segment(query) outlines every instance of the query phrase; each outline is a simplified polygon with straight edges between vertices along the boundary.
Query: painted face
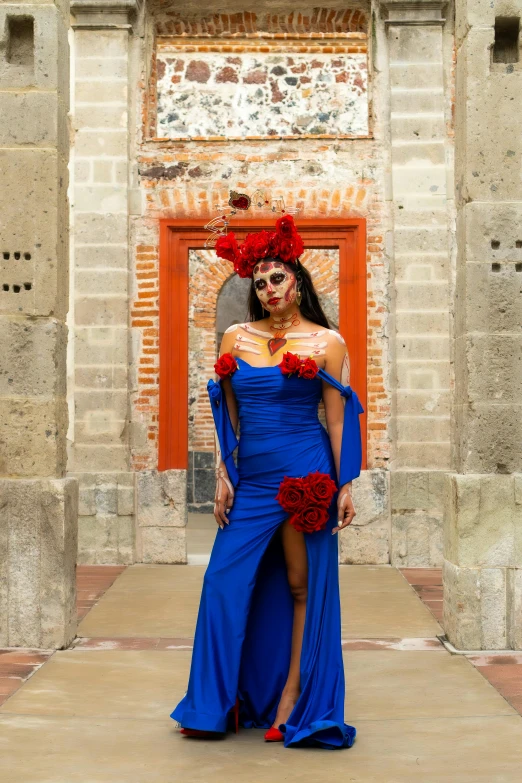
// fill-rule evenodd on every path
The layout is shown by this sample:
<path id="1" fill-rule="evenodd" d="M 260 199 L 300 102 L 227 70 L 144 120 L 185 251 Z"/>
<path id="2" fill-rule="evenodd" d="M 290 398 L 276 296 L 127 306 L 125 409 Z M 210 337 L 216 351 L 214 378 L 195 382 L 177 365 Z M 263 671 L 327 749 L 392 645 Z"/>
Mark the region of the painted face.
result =
<path id="1" fill-rule="evenodd" d="M 258 298 L 265 309 L 272 313 L 284 312 L 296 299 L 296 276 L 283 262 L 266 260 L 259 263 L 254 269 L 253 275 L 254 285 Z"/>

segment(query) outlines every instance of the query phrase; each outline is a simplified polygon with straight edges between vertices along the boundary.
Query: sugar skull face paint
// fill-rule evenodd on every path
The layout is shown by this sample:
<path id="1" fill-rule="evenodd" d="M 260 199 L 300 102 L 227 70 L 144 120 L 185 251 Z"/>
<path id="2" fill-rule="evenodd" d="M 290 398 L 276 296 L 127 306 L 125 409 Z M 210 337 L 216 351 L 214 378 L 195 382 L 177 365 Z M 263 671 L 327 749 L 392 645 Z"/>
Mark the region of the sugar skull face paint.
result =
<path id="1" fill-rule="evenodd" d="M 283 262 L 266 260 L 261 262 L 254 268 L 253 277 L 256 293 L 263 307 L 271 313 L 282 313 L 295 301 L 297 289 L 296 284 L 296 276 Z"/>

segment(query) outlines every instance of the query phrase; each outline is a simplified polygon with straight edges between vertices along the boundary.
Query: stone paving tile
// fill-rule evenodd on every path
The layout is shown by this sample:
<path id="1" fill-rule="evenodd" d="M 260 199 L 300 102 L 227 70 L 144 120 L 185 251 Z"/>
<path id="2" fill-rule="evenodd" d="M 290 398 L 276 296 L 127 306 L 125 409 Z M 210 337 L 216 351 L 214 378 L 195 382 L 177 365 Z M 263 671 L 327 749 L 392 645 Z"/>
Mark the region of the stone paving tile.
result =
<path id="1" fill-rule="evenodd" d="M 119 575 L 124 572 L 127 566 L 123 565 L 77 565 L 76 570 L 77 604 L 77 614 L 78 620 L 85 616 L 92 607 L 113 584 Z"/>
<path id="2" fill-rule="evenodd" d="M 138 565 L 128 567 L 80 624 L 78 634 L 83 637 L 155 637 L 192 637 L 194 633 L 205 566 L 150 566 Z M 397 569 L 387 566 L 340 566 L 340 584 L 343 613 L 343 638 L 422 637 L 434 637 L 443 631 L 430 612 L 418 599 L 414 591 Z"/>
<path id="3" fill-rule="evenodd" d="M 2 714 L 0 718 L 3 751 L 2 766 L 3 779 L 8 783 L 162 783 L 169 781 L 196 783 L 281 783 L 288 780 L 297 783 L 434 783 L 519 783 L 522 740 L 522 719 L 519 715 L 458 718 L 359 720 L 354 747 L 340 751 L 325 751 L 321 749 L 286 750 L 280 743 L 263 742 L 263 729 L 240 730 L 238 735 L 230 733 L 220 740 L 193 739 L 180 735 L 172 720 L 153 720 L 35 716 Z"/>
<path id="4" fill-rule="evenodd" d="M 67 650 L 57 652 L 27 683 L 0 708 L 0 713 L 89 717 L 161 719 L 168 716 L 185 691 L 192 651 L 122 650 Z M 514 710 L 478 672 L 465 657 L 452 655 L 443 648 L 437 653 L 381 650 L 348 651 L 344 653 L 347 720 L 356 724 L 358 720 L 439 717 L 460 717 L 517 714 Z"/>
<path id="5" fill-rule="evenodd" d="M 49 651 L 15 648 L 0 649 L 0 705 L 19 689 L 22 684 L 39 668 L 47 661 L 54 651 Z"/>
<path id="6" fill-rule="evenodd" d="M 401 568 L 400 571 L 419 596 L 425 605 L 431 612 L 438 622 L 442 624 L 443 620 L 443 599 L 442 568 Z"/>

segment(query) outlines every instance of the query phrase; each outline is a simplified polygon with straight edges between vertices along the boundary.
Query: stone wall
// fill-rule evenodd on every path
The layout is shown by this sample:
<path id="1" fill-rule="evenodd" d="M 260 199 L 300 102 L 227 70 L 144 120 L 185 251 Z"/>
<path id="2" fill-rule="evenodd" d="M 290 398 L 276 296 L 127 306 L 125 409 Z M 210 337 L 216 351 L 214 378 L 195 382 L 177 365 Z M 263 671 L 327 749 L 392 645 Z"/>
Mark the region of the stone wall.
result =
<path id="1" fill-rule="evenodd" d="M 522 143 L 519 114 L 512 109 L 522 101 L 522 67 L 519 34 L 521 4 L 500 1 L 489 5 L 464 4 L 457 7 L 456 28 L 457 64 L 456 97 L 456 144 L 457 254 L 453 356 L 455 371 L 455 389 L 452 413 L 452 467 L 455 472 L 446 476 L 446 499 L 444 519 L 444 624 L 450 642 L 460 649 L 522 649 L 522 549 L 520 545 L 522 446 L 522 300 L 520 295 L 522 266 L 522 185 L 520 174 Z M 518 39 L 513 46 L 500 31 L 510 17 Z"/>
<path id="2" fill-rule="evenodd" d="M 78 486 L 73 478 L 65 478 L 67 425 L 66 366 L 68 291 L 68 218 L 69 96 L 68 2 L 1 3 L 0 7 L 0 336 L 2 348 L 0 352 L 0 646 L 62 648 L 73 640 L 76 628 L 76 595 L 75 572 L 77 544 Z"/>
<path id="3" fill-rule="evenodd" d="M 387 557 L 400 566 L 441 564 L 443 475 L 450 467 L 450 397 L 453 381 L 449 339 L 454 260 L 452 181 L 454 48 L 451 5 L 388 1 L 348 8 L 336 0 L 319 7 L 305 1 L 291 13 L 281 4 L 245 6 L 210 2 L 202 9 L 192 1 L 182 6 L 153 1 L 135 19 L 125 11 L 126 30 L 132 28 L 125 55 L 110 48 L 103 56 L 93 50 L 90 66 L 105 85 L 127 57 L 128 119 L 122 119 L 120 103 L 103 110 L 100 139 L 124 134 L 130 146 L 129 183 L 117 182 L 114 167 L 110 183 L 96 180 L 108 150 L 98 150 L 78 174 L 77 188 L 88 208 L 94 189 L 110 187 L 129 213 L 128 237 L 99 233 L 98 250 L 92 237 L 84 257 L 106 259 L 118 269 L 116 277 L 84 277 L 87 312 L 107 319 L 109 300 L 123 306 L 126 295 L 122 263 L 128 240 L 130 271 L 127 308 L 131 336 L 127 343 L 119 309 L 111 310 L 111 322 L 84 323 L 75 349 L 93 357 L 95 335 L 111 369 L 110 386 L 90 368 L 80 396 L 73 454 L 105 454 L 115 474 L 156 470 L 159 426 L 159 219 L 214 218 L 233 189 L 250 192 L 259 187 L 304 217 L 364 217 L 367 227 L 368 470 L 374 472 L 360 482 L 361 492 L 373 498 L 368 508 L 383 508 L 373 541 L 389 540 L 387 546 L 369 544 L 377 514 L 369 511 L 371 525 L 361 525 L 353 558 L 383 561 Z M 200 316 L 209 322 L 191 333 L 200 380 L 191 380 L 192 408 L 203 398 L 197 383 L 206 376 L 215 350 L 215 325 L 210 310 Z M 193 489 L 195 471 L 210 471 L 205 457 L 213 447 L 209 411 L 194 412 L 197 429 L 188 485 Z M 99 203 L 107 225 L 118 219 L 118 200 Z M 123 45 L 122 19 L 112 31 L 111 46 Z M 211 100 L 240 107 L 238 111 L 216 113 Z M 86 111 L 79 134 L 97 133 Z M 93 391 L 102 392 L 103 412 L 92 407 Z M 73 461 L 70 468 L 83 475 L 93 468 Z M 103 530 L 104 518 L 95 524 L 90 513 L 84 522 Z M 119 407 L 126 383 L 129 410 Z M 329 115 L 315 101 L 320 94 L 322 103 L 335 107 Z M 100 437 L 94 436 L 92 421 L 105 428 Z M 392 471 L 381 481 L 375 477 L 379 471 Z M 120 463 L 128 445 L 128 466 Z M 233 113 L 243 124 L 228 124 Z M 84 368 L 78 367 L 77 377 L 83 384 Z M 378 488 L 386 494 L 379 502 L 375 497 Z"/>
<path id="4" fill-rule="evenodd" d="M 70 224 L 74 239 L 71 250 L 71 339 L 68 352 L 70 410 L 68 471 L 80 479 L 79 561 L 89 563 L 130 563 L 134 561 L 134 509 L 125 496 L 127 487 L 131 492 L 135 477 L 129 470 L 129 364 L 128 329 L 129 297 L 128 292 L 129 130 L 130 28 L 128 12 L 132 5 L 113 3 L 96 11 L 90 2 L 73 0 L 73 76 L 71 88 L 74 99 L 72 117 L 75 141 L 72 163 L 73 206 Z"/>

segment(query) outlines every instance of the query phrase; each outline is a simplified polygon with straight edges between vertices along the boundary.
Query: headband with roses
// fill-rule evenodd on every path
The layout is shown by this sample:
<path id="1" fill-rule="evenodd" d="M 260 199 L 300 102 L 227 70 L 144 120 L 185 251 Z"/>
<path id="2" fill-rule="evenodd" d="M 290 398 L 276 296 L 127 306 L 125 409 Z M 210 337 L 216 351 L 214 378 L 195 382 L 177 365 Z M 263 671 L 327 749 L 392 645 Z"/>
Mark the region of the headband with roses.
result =
<path id="1" fill-rule="evenodd" d="M 248 234 L 243 242 L 239 246 L 233 232 L 219 237 L 215 246 L 215 251 L 218 256 L 233 263 L 235 272 L 242 278 L 252 277 L 254 269 L 258 262 L 268 257 L 279 258 L 286 263 L 294 263 L 304 251 L 302 237 L 298 234 L 292 215 L 286 214 L 276 221 L 275 231 L 268 231 L 264 230 L 254 233 Z"/>

